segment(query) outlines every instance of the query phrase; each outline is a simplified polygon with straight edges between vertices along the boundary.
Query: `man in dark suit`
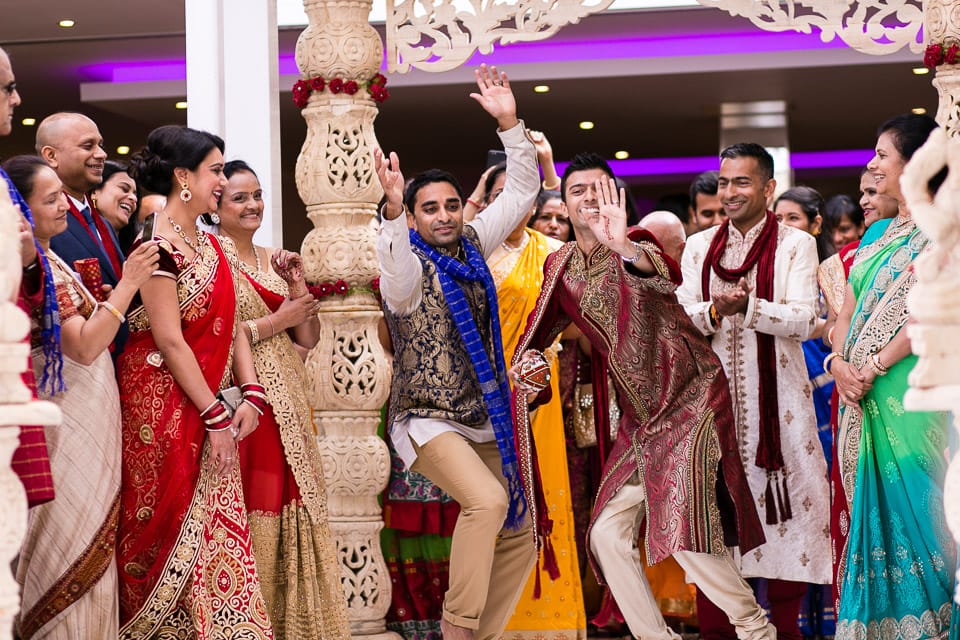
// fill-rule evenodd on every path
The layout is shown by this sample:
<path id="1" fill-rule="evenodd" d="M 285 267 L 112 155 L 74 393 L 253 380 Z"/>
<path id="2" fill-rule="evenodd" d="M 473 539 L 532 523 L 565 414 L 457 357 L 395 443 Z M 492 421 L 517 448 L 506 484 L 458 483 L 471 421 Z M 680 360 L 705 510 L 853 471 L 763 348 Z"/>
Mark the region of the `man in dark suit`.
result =
<path id="1" fill-rule="evenodd" d="M 76 259 L 97 258 L 104 283 L 112 287 L 116 285 L 122 275 L 123 254 L 114 230 L 95 208 L 87 195 L 90 190 L 101 183 L 104 163 L 107 155 L 103 148 L 103 139 L 95 122 L 81 113 L 59 112 L 46 117 L 38 127 L 36 138 L 36 151 L 57 174 L 61 181 L 70 207 L 67 231 L 51 239 L 51 246 L 55 253 L 71 266 Z M 114 360 L 118 357 L 127 336 L 125 325 L 118 333 L 112 349 Z"/>

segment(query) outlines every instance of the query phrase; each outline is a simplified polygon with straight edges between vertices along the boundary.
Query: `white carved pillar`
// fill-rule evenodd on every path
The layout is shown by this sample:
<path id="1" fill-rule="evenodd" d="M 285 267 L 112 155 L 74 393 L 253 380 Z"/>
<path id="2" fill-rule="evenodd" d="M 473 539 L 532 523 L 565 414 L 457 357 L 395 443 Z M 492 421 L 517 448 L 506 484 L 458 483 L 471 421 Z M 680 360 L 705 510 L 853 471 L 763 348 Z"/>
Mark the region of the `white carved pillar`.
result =
<path id="1" fill-rule="evenodd" d="M 953 411 L 953 427 L 960 437 L 960 344 L 957 338 L 960 327 L 960 188 L 960 67 L 956 50 L 949 57 L 953 64 L 938 64 L 933 82 L 939 94 L 939 104 L 936 118 L 942 129 L 933 132 L 926 144 L 917 151 L 905 169 L 901 181 L 902 191 L 915 221 L 932 242 L 932 247 L 914 263 L 917 280 L 908 300 L 911 322 L 908 327 L 912 350 L 920 357 L 909 378 L 910 388 L 904 399 L 905 408 L 912 410 Z M 941 53 L 946 53 L 951 44 L 960 44 L 960 3 L 956 0 L 926 0 L 924 4 L 924 31 L 927 45 L 941 45 Z M 944 505 L 947 524 L 955 540 L 960 544 L 960 456 L 954 455 L 946 474 L 944 489 Z M 949 169 L 945 182 L 931 200 L 927 190 L 927 180 L 945 166 Z"/>
<path id="2" fill-rule="evenodd" d="M 380 547 L 379 533 L 384 524 L 377 498 L 387 484 L 390 464 L 387 446 L 377 434 L 381 408 L 388 398 L 391 373 L 389 363 L 378 339 L 378 324 L 382 316 L 370 284 L 379 275 L 375 251 L 376 207 L 382 194 L 373 166 L 372 150 L 376 144 L 373 123 L 378 111 L 370 84 L 380 70 L 383 47 L 380 37 L 368 21 L 372 0 L 304 0 L 309 23 L 297 42 L 296 57 L 302 80 L 323 78 L 323 88 L 314 88 L 302 113 L 309 129 L 296 166 L 297 187 L 314 227 L 307 235 L 301 249 L 309 283 L 347 281 L 350 293 L 323 298 L 320 311 L 321 339 L 306 361 L 329 501 L 330 524 L 336 540 L 353 636 L 398 637 L 386 631 L 385 618 L 391 599 L 390 579 Z M 339 78 L 345 90 L 335 93 L 330 85 Z"/>
<path id="3" fill-rule="evenodd" d="M 31 401 L 31 393 L 23 384 L 20 376 L 27 365 L 30 346 L 23 341 L 30 329 L 29 318 L 15 305 L 22 272 L 18 234 L 19 212 L 13 207 L 4 183 L 0 180 L 0 515 L 0 620 L 0 640 L 12 639 L 12 622 L 19 611 L 20 599 L 19 587 L 11 570 L 11 563 L 19 552 L 27 523 L 27 501 L 23 486 L 10 465 L 12 456 L 19 443 L 19 424 L 58 424 L 60 420 L 59 408 L 49 402 Z"/>

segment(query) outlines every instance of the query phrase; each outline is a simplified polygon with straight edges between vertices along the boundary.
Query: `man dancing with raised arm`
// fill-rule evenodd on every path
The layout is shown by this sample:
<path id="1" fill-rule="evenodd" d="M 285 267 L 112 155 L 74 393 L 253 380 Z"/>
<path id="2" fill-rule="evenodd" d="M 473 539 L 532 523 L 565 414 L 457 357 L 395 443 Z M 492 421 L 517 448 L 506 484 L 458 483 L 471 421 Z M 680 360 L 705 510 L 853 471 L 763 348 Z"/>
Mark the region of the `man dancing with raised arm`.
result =
<path id="1" fill-rule="evenodd" d="M 737 450 L 727 381 L 718 358 L 676 300 L 674 292 L 680 280 L 679 266 L 653 234 L 643 229 L 628 230 L 624 191 L 617 192 L 612 171 L 599 155 L 585 154 L 576 156 L 563 174 L 561 192 L 577 238 L 547 258 L 543 288 L 519 346 L 511 374 L 524 390 L 526 363 L 542 358 L 540 351 L 573 321 L 607 365 L 622 412 L 615 442 L 606 462 L 588 534 L 591 559 L 598 576 L 608 584 L 633 635 L 644 640 L 680 638 L 665 623 L 645 577 L 636 543 L 641 525 L 645 520 L 645 551 L 650 564 L 672 555 L 695 584 L 725 609 L 740 638 L 776 638 L 775 631 L 736 568 L 725 546 L 737 544 L 745 551 L 765 541 L 751 499 Z M 528 443 L 525 402 L 519 402 L 518 443 Z M 594 371 L 595 398 L 606 397 L 604 373 Z M 549 398 L 549 386 L 533 400 L 538 404 Z M 599 430 L 606 412 L 596 413 Z"/>
<path id="2" fill-rule="evenodd" d="M 452 538 L 448 590 L 445 596 L 441 629 L 445 640 L 486 640 L 499 637 L 518 599 L 536 558 L 518 470 L 510 411 L 510 396 L 500 337 L 496 289 L 485 260 L 529 212 L 540 186 L 535 150 L 516 114 L 516 103 L 506 74 L 482 65 L 475 73 L 480 93 L 469 94 L 497 121 L 507 155 L 507 180 L 502 194 L 469 224 L 462 223 L 463 192 L 453 175 L 434 169 L 416 176 L 406 190 L 395 152 L 387 160 L 379 149 L 374 151 L 376 168 L 386 199 L 377 247 L 385 314 L 394 348 L 394 376 L 390 399 L 390 438 L 406 466 L 429 479 L 459 502 L 461 510 Z"/>

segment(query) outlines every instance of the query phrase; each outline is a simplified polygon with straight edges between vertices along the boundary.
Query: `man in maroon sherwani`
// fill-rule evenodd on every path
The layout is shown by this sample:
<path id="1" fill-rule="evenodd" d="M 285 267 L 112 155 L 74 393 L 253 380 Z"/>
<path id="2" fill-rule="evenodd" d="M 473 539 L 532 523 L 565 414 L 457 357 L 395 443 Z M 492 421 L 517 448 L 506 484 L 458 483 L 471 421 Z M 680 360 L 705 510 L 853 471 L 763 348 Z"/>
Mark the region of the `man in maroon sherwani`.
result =
<path id="1" fill-rule="evenodd" d="M 524 385 L 525 362 L 542 358 L 541 352 L 573 321 L 605 363 L 622 413 L 614 444 L 604 468 L 588 534 L 591 561 L 599 579 L 609 586 L 633 635 L 644 639 L 679 638 L 665 623 L 644 574 L 636 542 L 645 524 L 644 542 L 648 561 L 655 564 L 672 554 L 693 582 L 728 614 L 741 639 L 776 638 L 776 633 L 732 561 L 726 546 L 739 545 L 743 552 L 765 542 L 739 458 L 727 381 L 717 356 L 678 303 L 674 292 L 680 281 L 680 267 L 648 229 L 626 229 L 625 193 L 616 191 L 612 170 L 599 155 L 584 154 L 576 156 L 564 173 L 560 189 L 577 238 L 547 258 L 543 289 L 518 347 L 511 372 L 521 389 L 533 389 Z M 531 460 L 529 429 L 526 411 L 520 410 L 517 428 L 522 460 Z M 595 370 L 594 383 L 598 398 L 604 398 L 605 376 Z M 549 399 L 549 386 L 532 400 L 536 405 Z M 596 412 L 598 428 L 603 428 L 604 412 Z"/>

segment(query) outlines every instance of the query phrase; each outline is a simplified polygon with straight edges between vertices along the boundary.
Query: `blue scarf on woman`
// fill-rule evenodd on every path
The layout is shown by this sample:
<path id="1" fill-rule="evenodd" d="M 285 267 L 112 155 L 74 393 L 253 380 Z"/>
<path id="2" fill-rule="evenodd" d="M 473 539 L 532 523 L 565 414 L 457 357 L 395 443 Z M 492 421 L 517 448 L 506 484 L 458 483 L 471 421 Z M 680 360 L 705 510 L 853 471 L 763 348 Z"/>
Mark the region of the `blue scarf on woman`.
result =
<path id="1" fill-rule="evenodd" d="M 460 240 L 466 256 L 466 264 L 441 253 L 426 243 L 416 231 L 411 229 L 409 233 L 411 244 L 435 265 L 442 292 L 475 371 L 493 428 L 501 459 L 503 474 L 507 480 L 510 501 L 505 523 L 508 528 L 518 529 L 523 522 L 526 510 L 526 503 L 521 484 L 514 440 L 514 430 L 511 409 L 511 394 L 503 355 L 496 287 L 482 254 L 471 242 Z M 494 361 L 491 365 L 475 320 L 461 288 L 461 282 L 479 282 L 483 284 L 490 313 L 493 341 Z"/>
<path id="2" fill-rule="evenodd" d="M 44 357 L 44 364 L 41 378 L 38 382 L 38 387 L 51 395 L 65 391 L 65 386 L 62 374 L 63 359 L 60 338 L 60 317 L 52 271 L 45 253 L 35 237 L 34 242 L 42 271 L 44 292 L 41 319 L 41 344 Z M 0 167 L 0 177 L 5 183 L 14 205 L 18 205 L 21 212 L 33 229 L 34 223 L 31 210 L 6 172 Z"/>

